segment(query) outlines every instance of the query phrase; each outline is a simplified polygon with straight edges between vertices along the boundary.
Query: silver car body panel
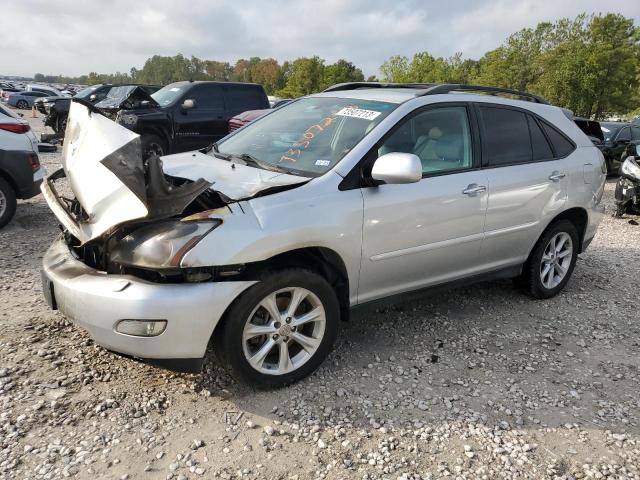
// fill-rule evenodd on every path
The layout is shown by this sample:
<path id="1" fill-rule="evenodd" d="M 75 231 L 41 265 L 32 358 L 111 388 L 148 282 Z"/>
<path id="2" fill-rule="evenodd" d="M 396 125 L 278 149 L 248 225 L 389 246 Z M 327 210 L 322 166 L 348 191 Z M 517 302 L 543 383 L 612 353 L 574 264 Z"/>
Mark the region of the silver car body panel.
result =
<path id="1" fill-rule="evenodd" d="M 592 239 L 603 214 L 602 197 L 605 180 L 602 155 L 559 107 L 481 95 L 457 94 L 418 96 L 417 89 L 373 89 L 329 92 L 318 95 L 398 102 L 398 107 L 385 118 L 330 171 L 313 179 L 257 170 L 192 152 L 164 157 L 164 172 L 172 176 L 191 179 L 203 177 L 213 183 L 212 187 L 236 201 L 209 213 L 223 222 L 202 239 L 182 257 L 181 267 L 218 266 L 258 262 L 291 251 L 310 247 L 331 250 L 343 261 L 348 277 L 348 297 L 351 305 L 500 269 L 522 265 L 540 235 L 555 217 L 575 207 L 587 212 L 586 244 Z M 560 128 L 578 147 L 565 158 L 497 168 L 481 168 L 426 178 L 410 184 L 340 189 L 341 182 L 366 154 L 398 122 L 418 108 L 450 102 L 480 102 L 514 106 L 531 111 Z M 154 284 L 127 276 L 108 275 L 92 270 L 61 252 L 60 244 L 45 255 L 45 270 L 62 296 L 63 311 L 87 328 L 98 342 L 119 351 L 152 358 L 162 353 L 149 345 L 164 337 L 172 358 L 192 358 L 204 353 L 203 344 L 228 305 L 251 284 L 244 282 L 218 282 L 174 285 Z M 130 309 L 146 318 L 163 314 L 171 316 L 167 330 L 155 340 L 123 340 L 114 333 L 112 325 Z M 256 195 L 263 187 L 296 186 L 271 195 Z M 487 187 L 476 195 L 464 195 L 463 190 L 473 184 Z M 199 325 L 191 331 L 183 331 L 185 317 Z M 120 293 L 112 290 L 122 281 L 132 283 Z M 60 256 L 74 268 L 55 266 Z M 143 210 L 119 212 L 130 216 L 143 214 Z M 105 300 L 110 304 L 110 310 L 100 308 Z M 100 201 L 93 210 L 99 213 Z"/>
<path id="2" fill-rule="evenodd" d="M 188 284 L 159 284 L 145 281 L 132 276 L 107 274 L 94 270 L 75 258 L 64 241 L 58 238 L 48 250 L 43 258 L 43 270 L 48 279 L 53 283 L 57 306 L 62 313 L 75 323 L 85 329 L 98 344 L 118 352 L 148 359 L 182 358 L 200 358 L 204 356 L 209 339 L 217 323 L 231 302 L 255 281 Z M 115 324 L 122 319 L 152 320 L 167 319 L 167 328 L 161 335 L 153 337 L 138 337 L 115 332 Z"/>

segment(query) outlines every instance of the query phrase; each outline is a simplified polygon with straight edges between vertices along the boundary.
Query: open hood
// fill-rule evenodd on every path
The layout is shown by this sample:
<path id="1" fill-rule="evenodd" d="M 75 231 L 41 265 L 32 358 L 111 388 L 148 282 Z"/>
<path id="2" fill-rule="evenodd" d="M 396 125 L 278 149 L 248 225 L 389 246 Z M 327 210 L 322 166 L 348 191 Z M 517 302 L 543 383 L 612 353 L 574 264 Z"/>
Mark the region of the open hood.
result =
<path id="1" fill-rule="evenodd" d="M 198 152 L 189 152 L 160 158 L 155 156 L 143 162 L 140 136 L 104 116 L 92 105 L 81 100 L 73 100 L 70 107 L 62 159 L 62 169 L 52 174 L 42 185 L 41 189 L 51 209 L 65 228 L 83 244 L 100 236 L 119 225 L 136 221 L 147 221 L 180 215 L 194 200 L 207 191 L 213 191 L 226 203 L 252 197 L 267 190 L 307 182 L 309 178 L 289 175 L 232 163 Z M 55 181 L 66 176 L 75 198 L 67 198 L 56 191 Z M 182 181 L 170 182 L 172 176 Z"/>

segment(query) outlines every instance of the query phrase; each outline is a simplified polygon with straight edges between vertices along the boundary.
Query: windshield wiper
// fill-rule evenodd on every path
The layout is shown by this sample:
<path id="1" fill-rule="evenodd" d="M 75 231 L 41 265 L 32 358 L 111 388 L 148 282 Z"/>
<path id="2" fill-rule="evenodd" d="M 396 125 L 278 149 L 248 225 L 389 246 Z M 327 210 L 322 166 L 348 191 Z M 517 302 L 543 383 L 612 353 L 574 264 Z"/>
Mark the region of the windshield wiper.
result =
<path id="1" fill-rule="evenodd" d="M 229 156 L 241 159 L 248 165 L 267 170 L 276 172 L 285 173 L 290 173 L 290 171 L 284 168 L 273 165 L 267 162 L 262 161 L 251 155 L 246 153 L 240 154 L 230 154 Z"/>

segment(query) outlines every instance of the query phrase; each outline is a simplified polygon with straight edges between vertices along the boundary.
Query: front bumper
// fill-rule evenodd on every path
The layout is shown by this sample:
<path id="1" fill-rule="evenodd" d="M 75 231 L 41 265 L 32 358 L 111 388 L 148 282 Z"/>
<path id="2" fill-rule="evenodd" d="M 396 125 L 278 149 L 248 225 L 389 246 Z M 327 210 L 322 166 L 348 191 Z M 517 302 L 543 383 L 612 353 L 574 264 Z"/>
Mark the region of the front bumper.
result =
<path id="1" fill-rule="evenodd" d="M 86 330 L 96 343 L 110 350 L 171 368 L 183 364 L 189 364 L 204 357 L 209 340 L 217 324 L 232 301 L 255 281 L 170 284 L 159 284 L 146 281 L 132 276 L 107 274 L 89 267 L 76 258 L 62 238 L 53 243 L 43 258 L 43 279 L 46 296 L 52 294 L 51 303 L 74 323 Z M 164 332 L 154 337 L 141 337 L 122 334 L 115 331 L 116 322 L 123 319 L 167 319 L 167 326 Z"/>

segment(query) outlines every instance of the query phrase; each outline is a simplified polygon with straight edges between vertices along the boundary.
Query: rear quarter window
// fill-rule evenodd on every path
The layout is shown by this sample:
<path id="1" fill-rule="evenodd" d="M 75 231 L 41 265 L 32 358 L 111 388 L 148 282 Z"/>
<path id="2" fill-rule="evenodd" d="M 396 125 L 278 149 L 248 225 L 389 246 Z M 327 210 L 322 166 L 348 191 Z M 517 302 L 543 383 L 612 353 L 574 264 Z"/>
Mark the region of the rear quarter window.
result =
<path id="1" fill-rule="evenodd" d="M 545 122 L 542 122 L 543 128 L 554 150 L 556 158 L 561 158 L 569 155 L 575 149 L 575 145 L 565 136 L 556 129 L 556 128 Z"/>

